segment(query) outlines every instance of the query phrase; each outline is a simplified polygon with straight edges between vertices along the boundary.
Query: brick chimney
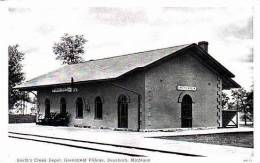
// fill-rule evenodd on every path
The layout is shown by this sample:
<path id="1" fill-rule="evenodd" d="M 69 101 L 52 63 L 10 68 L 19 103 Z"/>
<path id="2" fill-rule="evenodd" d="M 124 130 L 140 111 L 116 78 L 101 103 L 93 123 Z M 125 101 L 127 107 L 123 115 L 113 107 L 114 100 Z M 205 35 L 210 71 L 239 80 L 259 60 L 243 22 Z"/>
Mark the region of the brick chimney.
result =
<path id="1" fill-rule="evenodd" d="M 198 42 L 198 44 L 201 48 L 207 52 L 208 52 L 208 42 L 206 41 L 202 41 Z"/>

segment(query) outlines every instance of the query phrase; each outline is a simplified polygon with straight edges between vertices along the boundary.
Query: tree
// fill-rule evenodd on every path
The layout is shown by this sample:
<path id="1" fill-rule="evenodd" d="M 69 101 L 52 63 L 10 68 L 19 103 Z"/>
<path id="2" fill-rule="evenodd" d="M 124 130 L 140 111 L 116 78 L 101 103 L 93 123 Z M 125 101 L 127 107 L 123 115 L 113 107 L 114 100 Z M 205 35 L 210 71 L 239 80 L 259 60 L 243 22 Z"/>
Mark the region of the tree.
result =
<path id="1" fill-rule="evenodd" d="M 20 52 L 18 49 L 19 45 L 8 46 L 8 56 L 9 54 L 8 61 L 9 81 L 8 85 L 9 89 L 9 95 L 8 93 L 9 103 L 9 109 L 12 109 L 17 102 L 21 100 L 28 100 L 29 97 L 27 93 L 19 91 L 19 90 L 13 88 L 17 85 L 21 84 L 24 79 L 25 79 L 24 74 L 22 71 L 23 66 L 22 66 L 21 62 L 24 58 L 24 53 Z"/>
<path id="2" fill-rule="evenodd" d="M 247 120 L 248 118 L 247 113 L 249 112 L 250 106 L 252 107 L 251 109 L 253 110 L 253 105 L 249 104 L 252 102 L 253 103 L 253 93 L 252 95 L 251 93 L 246 91 L 245 89 L 241 88 L 237 89 L 235 89 L 231 90 L 231 94 L 233 101 L 234 99 L 233 104 L 237 107 L 239 111 L 244 113 L 244 117 L 245 125 L 247 125 Z"/>
<path id="3" fill-rule="evenodd" d="M 78 35 L 72 36 L 66 33 L 61 37 L 61 41 L 54 44 L 53 49 L 54 54 L 56 55 L 56 59 L 62 61 L 62 64 L 74 64 L 79 63 L 84 61 L 85 60 L 81 57 L 84 53 L 84 45 L 87 41 L 84 37 L 83 35 Z"/>
<path id="4" fill-rule="evenodd" d="M 222 108 L 228 108 L 229 110 L 229 101 L 230 99 L 228 95 L 224 92 L 222 92 L 221 96 L 222 94 Z"/>
<path id="5" fill-rule="evenodd" d="M 248 112 L 251 113 L 252 117 L 253 115 L 254 111 L 253 113 L 253 107 L 254 103 L 253 100 L 254 100 L 253 97 L 254 97 L 253 93 L 254 95 L 253 90 L 249 91 L 251 92 L 247 92 L 246 107 Z"/>

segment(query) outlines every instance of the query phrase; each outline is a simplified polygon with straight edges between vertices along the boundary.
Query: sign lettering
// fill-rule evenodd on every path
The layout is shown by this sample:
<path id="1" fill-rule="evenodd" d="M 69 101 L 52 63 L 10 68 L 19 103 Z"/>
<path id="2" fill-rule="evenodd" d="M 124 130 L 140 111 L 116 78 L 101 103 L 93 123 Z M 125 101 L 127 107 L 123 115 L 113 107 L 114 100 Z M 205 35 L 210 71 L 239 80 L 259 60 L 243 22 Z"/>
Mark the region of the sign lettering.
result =
<path id="1" fill-rule="evenodd" d="M 177 86 L 177 90 L 186 91 L 196 91 L 196 87 L 184 86 Z"/>
<path id="2" fill-rule="evenodd" d="M 78 89 L 76 88 L 66 87 L 68 88 L 56 88 L 52 89 L 53 94 L 54 93 L 67 92 L 78 92 Z"/>

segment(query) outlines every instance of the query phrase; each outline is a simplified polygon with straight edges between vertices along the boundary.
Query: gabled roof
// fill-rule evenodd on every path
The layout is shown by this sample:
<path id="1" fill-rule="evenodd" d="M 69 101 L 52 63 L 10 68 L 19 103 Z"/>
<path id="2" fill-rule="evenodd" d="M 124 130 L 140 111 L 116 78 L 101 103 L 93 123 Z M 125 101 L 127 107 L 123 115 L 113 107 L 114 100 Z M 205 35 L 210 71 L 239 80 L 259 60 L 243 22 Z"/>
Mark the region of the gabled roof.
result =
<path id="1" fill-rule="evenodd" d="M 67 65 L 56 70 L 40 76 L 26 82 L 16 87 L 18 89 L 27 89 L 38 88 L 46 86 L 58 85 L 67 84 L 71 83 L 71 78 L 73 78 L 73 82 L 75 83 L 79 82 L 94 81 L 113 79 L 117 78 L 127 73 L 136 69 L 143 68 L 172 54 L 174 54 L 180 51 L 188 48 L 193 47 L 199 48 L 199 46 L 195 44 L 187 44 L 171 47 L 159 49 L 147 51 L 130 54 L 100 59 L 87 61 L 79 64 Z M 214 59 L 208 56 L 206 57 L 215 62 L 215 65 L 225 72 L 229 78 L 234 77 L 234 75 L 226 69 L 219 63 Z"/>

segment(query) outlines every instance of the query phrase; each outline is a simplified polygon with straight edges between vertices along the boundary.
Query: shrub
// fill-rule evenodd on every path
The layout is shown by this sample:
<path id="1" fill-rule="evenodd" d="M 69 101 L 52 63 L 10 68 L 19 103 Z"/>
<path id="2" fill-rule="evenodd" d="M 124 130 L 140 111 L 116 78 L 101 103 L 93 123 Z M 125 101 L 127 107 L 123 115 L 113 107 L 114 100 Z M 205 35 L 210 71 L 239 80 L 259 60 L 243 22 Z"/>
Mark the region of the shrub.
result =
<path id="1" fill-rule="evenodd" d="M 44 119 L 43 119 L 39 122 L 36 124 L 42 125 L 57 126 L 68 126 L 68 125 L 70 121 L 70 114 L 68 112 L 64 113 L 51 112 L 50 114 L 46 115 Z"/>
<path id="2" fill-rule="evenodd" d="M 70 121 L 70 115 L 67 111 L 66 113 L 59 113 L 55 115 L 54 119 L 54 123 L 55 123 L 60 126 L 68 126 L 68 125 Z"/>

